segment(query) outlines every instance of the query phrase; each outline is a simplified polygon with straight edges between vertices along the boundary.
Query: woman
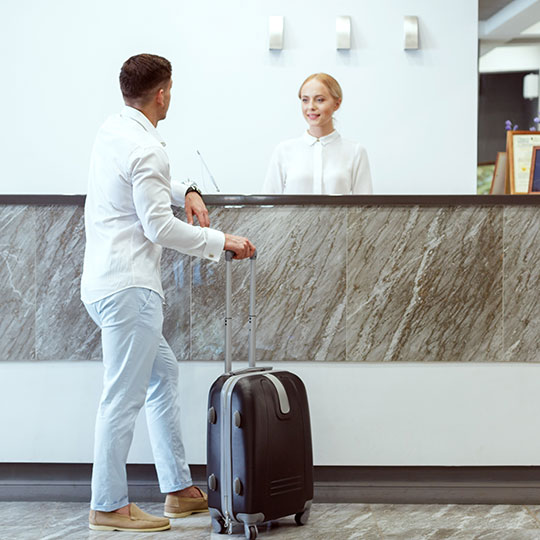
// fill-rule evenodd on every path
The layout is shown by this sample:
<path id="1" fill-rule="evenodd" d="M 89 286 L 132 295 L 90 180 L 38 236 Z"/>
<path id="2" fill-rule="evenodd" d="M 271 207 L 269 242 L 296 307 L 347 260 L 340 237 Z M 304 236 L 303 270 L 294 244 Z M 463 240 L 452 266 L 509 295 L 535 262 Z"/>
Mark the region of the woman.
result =
<path id="1" fill-rule="evenodd" d="M 263 193 L 308 194 L 372 194 L 372 185 L 367 152 L 360 144 L 343 138 L 333 127 L 333 113 L 339 109 L 342 101 L 342 91 L 338 82 L 328 74 L 318 72 L 308 77 L 300 87 L 299 96 L 304 117 L 308 125 L 308 129 L 301 137 L 280 143 L 273 153 L 267 173 L 263 189 Z"/>

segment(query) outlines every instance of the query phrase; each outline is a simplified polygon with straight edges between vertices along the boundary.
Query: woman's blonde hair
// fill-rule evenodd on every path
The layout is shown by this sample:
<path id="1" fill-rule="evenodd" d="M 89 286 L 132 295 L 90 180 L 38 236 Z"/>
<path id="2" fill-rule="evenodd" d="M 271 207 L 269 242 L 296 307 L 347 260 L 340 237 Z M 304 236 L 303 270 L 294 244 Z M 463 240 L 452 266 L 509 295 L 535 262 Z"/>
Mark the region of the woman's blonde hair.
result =
<path id="1" fill-rule="evenodd" d="M 336 100 L 341 101 L 343 97 L 342 89 L 338 82 L 331 75 L 324 73 L 314 73 L 305 79 L 300 88 L 298 93 L 298 97 L 301 98 L 301 93 L 303 86 L 311 80 L 316 79 L 323 83 L 328 90 L 331 96 Z"/>

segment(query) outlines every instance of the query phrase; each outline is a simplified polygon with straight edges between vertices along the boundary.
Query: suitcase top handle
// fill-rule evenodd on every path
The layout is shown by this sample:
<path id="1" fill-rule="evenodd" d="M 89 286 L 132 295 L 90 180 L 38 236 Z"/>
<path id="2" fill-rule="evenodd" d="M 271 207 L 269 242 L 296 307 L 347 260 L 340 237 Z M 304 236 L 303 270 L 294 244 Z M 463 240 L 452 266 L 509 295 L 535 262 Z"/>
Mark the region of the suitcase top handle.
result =
<path id="1" fill-rule="evenodd" d="M 230 250 L 226 250 L 225 255 L 226 261 L 232 261 L 234 257 L 235 253 L 234 251 Z M 257 259 L 257 251 L 255 251 L 253 255 L 253 256 L 250 257 L 250 260 L 254 260 Z"/>
<path id="2" fill-rule="evenodd" d="M 232 278 L 232 261 L 235 254 L 232 250 L 226 250 L 225 256 L 226 260 L 226 283 L 225 306 L 225 373 L 230 373 L 232 370 L 232 359 L 231 355 L 232 343 L 232 330 L 231 326 L 232 320 L 231 314 Z M 255 359 L 256 347 L 256 301 L 255 297 L 256 293 L 256 272 L 255 265 L 257 257 L 257 250 L 250 259 L 251 274 L 250 279 L 250 309 L 248 322 L 249 336 L 248 363 L 249 367 L 255 367 L 256 363 Z"/>

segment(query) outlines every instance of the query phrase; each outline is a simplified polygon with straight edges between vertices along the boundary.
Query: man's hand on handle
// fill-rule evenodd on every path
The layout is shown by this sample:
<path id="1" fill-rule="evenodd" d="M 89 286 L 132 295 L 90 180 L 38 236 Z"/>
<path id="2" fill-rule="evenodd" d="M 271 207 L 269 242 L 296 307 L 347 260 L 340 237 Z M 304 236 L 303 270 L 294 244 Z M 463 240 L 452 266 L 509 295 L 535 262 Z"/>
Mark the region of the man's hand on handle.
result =
<path id="1" fill-rule="evenodd" d="M 185 209 L 187 222 L 192 225 L 194 224 L 194 216 L 197 218 L 201 227 L 208 227 L 210 223 L 208 211 L 202 198 L 197 192 L 191 191 L 185 195 Z M 247 238 L 229 234 L 225 234 L 225 241 L 224 250 L 229 250 L 235 253 L 234 259 L 243 259 L 251 257 L 255 252 L 255 247 Z"/>
<path id="2" fill-rule="evenodd" d="M 234 259 L 243 259 L 251 257 L 255 252 L 255 247 L 248 239 L 244 237 L 236 236 L 229 234 L 225 234 L 225 241 L 224 250 L 229 250 L 235 253 Z"/>

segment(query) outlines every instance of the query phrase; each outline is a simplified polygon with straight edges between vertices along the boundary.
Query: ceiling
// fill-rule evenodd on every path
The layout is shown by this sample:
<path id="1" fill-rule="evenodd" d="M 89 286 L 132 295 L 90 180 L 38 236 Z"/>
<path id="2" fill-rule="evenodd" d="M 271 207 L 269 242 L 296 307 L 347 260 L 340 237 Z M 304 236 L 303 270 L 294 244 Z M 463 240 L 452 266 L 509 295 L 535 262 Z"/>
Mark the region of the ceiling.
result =
<path id="1" fill-rule="evenodd" d="M 540 43 L 540 0 L 479 0 L 479 19 L 478 32 L 480 57 L 499 47 L 505 47 L 511 45 L 526 45 L 531 44 L 537 47 Z"/>
<path id="2" fill-rule="evenodd" d="M 487 20 L 493 15 L 512 1 L 513 0 L 479 0 L 479 20 Z"/>

